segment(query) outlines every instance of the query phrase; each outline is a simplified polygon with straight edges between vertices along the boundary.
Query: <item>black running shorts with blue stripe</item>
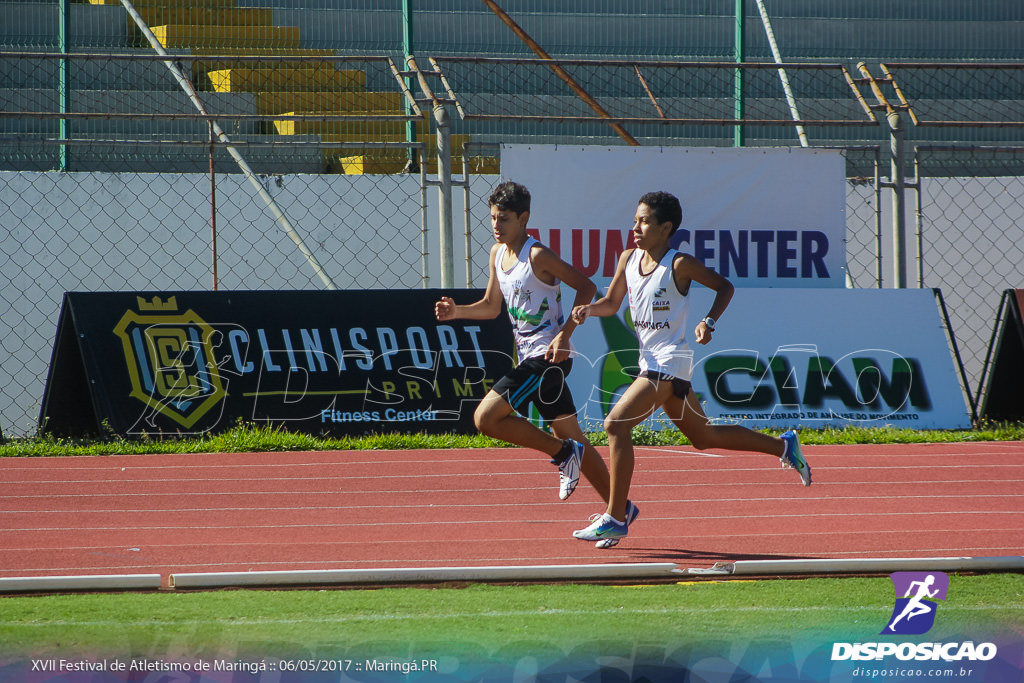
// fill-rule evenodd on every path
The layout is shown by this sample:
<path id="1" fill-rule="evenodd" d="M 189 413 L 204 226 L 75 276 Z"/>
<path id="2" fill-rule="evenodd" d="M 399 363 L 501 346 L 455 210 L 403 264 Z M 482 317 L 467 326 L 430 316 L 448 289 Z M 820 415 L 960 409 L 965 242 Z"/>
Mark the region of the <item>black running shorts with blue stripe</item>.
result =
<path id="1" fill-rule="evenodd" d="M 691 388 L 691 382 L 671 375 L 649 370 L 643 373 L 643 376 L 655 383 L 663 381 L 671 381 L 673 389 L 673 394 L 677 397 L 685 400 Z"/>
<path id="2" fill-rule="evenodd" d="M 548 422 L 560 416 L 575 414 L 576 408 L 569 388 L 566 382 L 572 366 L 572 360 L 568 359 L 559 363 L 552 363 L 540 357 L 525 360 L 500 379 L 491 389 L 507 400 L 512 407 L 521 415 L 528 416 L 529 403 L 533 403 L 541 417 Z"/>

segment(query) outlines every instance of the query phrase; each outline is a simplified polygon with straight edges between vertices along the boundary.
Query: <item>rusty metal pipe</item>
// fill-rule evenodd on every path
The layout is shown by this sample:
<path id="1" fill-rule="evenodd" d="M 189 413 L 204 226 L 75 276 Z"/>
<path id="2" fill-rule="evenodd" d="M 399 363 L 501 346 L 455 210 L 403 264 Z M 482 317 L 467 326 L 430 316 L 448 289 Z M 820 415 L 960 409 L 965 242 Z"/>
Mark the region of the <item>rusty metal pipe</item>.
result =
<path id="1" fill-rule="evenodd" d="M 493 0 L 483 0 L 484 4 L 493 12 L 525 43 L 543 60 L 552 60 L 549 54 L 537 43 Z M 558 64 L 552 63 L 550 67 L 576 94 L 602 118 L 611 118 L 610 114 L 591 96 Z M 609 123 L 610 127 L 628 144 L 632 146 L 639 146 L 639 142 L 628 133 L 619 123 Z"/>

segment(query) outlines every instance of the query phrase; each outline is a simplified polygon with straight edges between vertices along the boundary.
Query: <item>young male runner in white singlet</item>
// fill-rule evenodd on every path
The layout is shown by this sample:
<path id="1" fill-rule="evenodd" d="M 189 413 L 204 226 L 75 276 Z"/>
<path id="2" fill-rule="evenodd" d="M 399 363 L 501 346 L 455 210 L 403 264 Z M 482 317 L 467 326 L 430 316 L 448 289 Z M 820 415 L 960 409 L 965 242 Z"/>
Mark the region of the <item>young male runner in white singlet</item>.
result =
<path id="1" fill-rule="evenodd" d="M 458 318 L 489 319 L 500 315 L 504 300 L 513 328 L 519 364 L 494 385 L 473 413 L 476 427 L 486 435 L 548 454 L 560 473 L 559 497 L 565 501 L 576 488 L 581 471 L 604 501 L 608 502 L 609 474 L 604 461 L 582 433 L 566 378 L 572 366 L 570 336 L 577 326 L 562 315 L 560 282 L 575 290 L 574 306 L 591 302 L 597 290 L 593 282 L 527 233 L 531 196 L 524 186 L 508 181 L 498 186 L 489 197 L 492 231 L 496 243 L 490 251 L 488 283 L 482 300 L 466 305 L 458 305 L 448 296 L 435 303 L 435 317 L 440 321 Z M 552 428 L 549 434 L 517 414 L 526 415 L 531 402 Z"/>
<path id="2" fill-rule="evenodd" d="M 609 413 L 604 422 L 610 445 L 611 484 L 608 508 L 604 514 L 596 515 L 591 525 L 574 533 L 575 538 L 599 542 L 600 547 L 610 547 L 627 534 L 632 504 L 627 499 L 635 460 L 631 430 L 660 407 L 697 449 L 715 448 L 760 452 L 779 457 L 784 467 L 795 469 L 806 487 L 811 483 L 811 470 L 801 453 L 798 437 L 791 429 L 778 438 L 737 425 L 720 425 L 709 422 L 690 384 L 694 357 L 687 343 L 687 321 L 690 287 L 696 282 L 715 291 L 715 299 L 706 316 L 695 327 L 693 340 L 702 345 L 709 343 L 716 323 L 732 298 L 734 287 L 728 280 L 693 257 L 669 248 L 669 239 L 681 224 L 682 212 L 677 198 L 665 192 L 646 193 L 638 202 L 633 233 L 637 247 L 623 252 L 606 295 L 595 303 L 575 306 L 571 317 L 580 325 L 590 316 L 604 317 L 616 314 L 627 292 L 631 315 L 640 343 L 640 372 Z"/>

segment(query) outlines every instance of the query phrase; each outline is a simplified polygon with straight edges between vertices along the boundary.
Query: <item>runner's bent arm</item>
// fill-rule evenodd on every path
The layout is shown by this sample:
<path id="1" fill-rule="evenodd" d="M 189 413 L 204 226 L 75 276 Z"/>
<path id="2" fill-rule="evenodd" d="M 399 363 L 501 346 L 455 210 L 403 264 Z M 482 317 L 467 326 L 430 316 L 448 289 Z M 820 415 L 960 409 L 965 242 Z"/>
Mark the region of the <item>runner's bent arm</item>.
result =
<path id="1" fill-rule="evenodd" d="M 483 298 L 476 302 L 466 305 L 456 305 L 451 297 L 443 296 L 435 305 L 435 316 L 440 322 L 459 318 L 472 319 L 491 319 L 496 317 L 502 312 L 503 296 L 497 281 L 494 263 L 496 250 L 502 245 L 494 245 L 491 250 L 489 260 L 489 277 Z"/>
<path id="2" fill-rule="evenodd" d="M 625 277 L 625 271 L 626 263 L 633 250 L 629 248 L 620 257 L 612 281 L 604 297 L 591 304 L 574 306 L 571 317 L 578 324 L 582 324 L 588 316 L 604 317 L 615 315 L 618 311 L 625 296 L 627 289 Z"/>
<path id="3" fill-rule="evenodd" d="M 730 281 L 715 271 L 707 267 L 697 259 L 687 254 L 675 259 L 673 266 L 673 272 L 677 287 L 681 293 L 686 294 L 692 282 L 696 282 L 714 291 L 715 298 L 706 316 L 717 321 L 725 311 L 734 293 L 734 287 Z M 708 344 L 711 340 L 712 332 L 707 326 L 702 318 L 695 328 L 694 339 L 698 344 Z"/>
<path id="4" fill-rule="evenodd" d="M 573 307 L 592 302 L 597 290 L 596 285 L 587 277 L 563 260 L 548 247 L 534 247 L 530 257 L 534 272 L 545 281 L 551 283 L 560 280 L 575 291 Z M 570 352 L 569 339 L 578 324 L 568 315 L 562 328 L 549 346 L 545 356 L 550 362 L 560 362 L 568 357 Z"/>

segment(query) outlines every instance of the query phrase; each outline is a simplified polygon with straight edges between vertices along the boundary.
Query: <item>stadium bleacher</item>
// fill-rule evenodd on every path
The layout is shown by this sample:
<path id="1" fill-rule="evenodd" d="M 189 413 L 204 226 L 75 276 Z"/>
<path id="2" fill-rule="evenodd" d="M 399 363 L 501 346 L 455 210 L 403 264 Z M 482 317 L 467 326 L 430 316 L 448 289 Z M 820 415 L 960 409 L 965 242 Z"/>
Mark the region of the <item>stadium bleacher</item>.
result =
<path id="1" fill-rule="evenodd" d="M 260 115 L 403 115 L 404 101 L 392 75 L 383 70 L 363 70 L 332 58 L 343 55 L 390 55 L 401 65 L 402 17 L 400 0 L 138 0 L 135 5 L 164 48 L 192 66 L 191 75 L 209 112 L 253 117 L 229 123 L 233 141 L 252 145 L 249 155 L 253 168 L 277 172 L 400 172 L 406 163 L 406 150 L 357 150 L 325 147 L 330 142 L 404 141 L 404 122 L 254 121 Z M 67 135 L 96 142 L 73 147 L 71 170 L 201 171 L 208 167 L 206 123 L 186 118 L 196 110 L 159 60 L 102 59 L 102 54 L 153 56 L 153 51 L 118 0 L 68 2 L 68 111 L 120 113 L 122 117 L 70 121 Z M 836 0 L 774 0 L 766 4 L 785 61 L 854 64 L 899 61 L 1019 61 L 1024 55 L 1024 6 L 1020 2 L 940 0 Z M 561 58 L 732 61 L 735 0 L 601 0 L 561 3 L 558 10 L 542 0 L 506 0 L 501 5 L 550 55 Z M 60 47 L 58 2 L 0 1 L 0 51 L 13 54 L 0 55 L 0 111 L 26 113 L 24 118 L 0 118 L 0 168 L 7 170 L 48 170 L 57 164 L 53 139 L 58 137 L 59 118 L 33 117 L 32 112 L 60 112 L 59 60 L 25 54 L 53 52 Z M 413 15 L 417 55 L 533 57 L 533 53 L 478 0 L 418 0 Z M 522 126 L 513 122 L 466 122 L 453 115 L 453 151 L 469 140 L 486 143 L 532 140 L 546 142 L 585 138 L 615 143 L 606 126 L 584 123 Z M 922 78 L 912 89 L 915 96 L 935 102 L 983 99 L 1010 112 L 1024 105 L 1024 90 L 981 80 L 952 84 Z M 1022 130 L 936 128 L 907 131 L 915 142 L 1021 143 Z M 723 127 L 675 127 L 644 139 L 646 143 L 729 144 L 732 132 Z M 746 60 L 769 62 L 773 58 L 754 1 L 747 2 Z M 884 142 L 884 129 L 818 129 L 816 144 Z M 484 70 L 466 71 L 455 89 L 479 97 L 510 97 L 506 84 L 492 88 Z M 793 131 L 750 129 L 758 144 L 794 144 Z M 610 80 L 598 97 L 629 101 L 636 84 L 620 85 Z M 195 59 L 233 55 L 270 55 L 272 63 Z M 524 78 L 514 96 L 544 94 L 545 83 Z M 121 156 L 112 168 L 112 147 L 138 139 L 140 151 Z M 568 113 L 579 107 L 570 92 L 548 93 Z M 260 145 L 287 136 L 289 142 L 317 140 L 322 145 Z M 665 97 L 688 97 L 682 91 Z"/>

